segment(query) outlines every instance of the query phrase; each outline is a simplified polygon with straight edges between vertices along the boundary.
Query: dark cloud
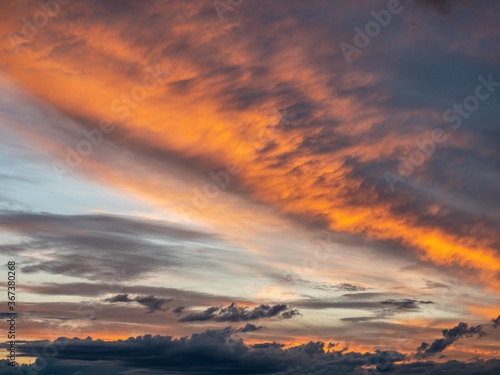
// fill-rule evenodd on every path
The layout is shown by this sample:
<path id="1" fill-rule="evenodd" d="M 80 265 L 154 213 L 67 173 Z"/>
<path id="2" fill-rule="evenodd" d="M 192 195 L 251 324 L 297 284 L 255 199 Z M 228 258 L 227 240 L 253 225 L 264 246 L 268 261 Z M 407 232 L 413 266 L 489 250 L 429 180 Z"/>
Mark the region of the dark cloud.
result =
<path id="1" fill-rule="evenodd" d="M 375 316 L 378 318 L 386 317 L 398 313 L 417 311 L 421 310 L 421 305 L 433 304 L 433 301 L 421 301 L 414 299 L 389 299 L 382 301 L 370 301 L 373 299 L 385 295 L 384 293 L 361 293 L 357 294 L 347 294 L 343 296 L 348 298 L 348 300 L 343 299 L 313 299 L 294 301 L 294 306 L 311 309 L 339 309 L 362 310 L 367 310 L 375 312 L 380 312 Z M 361 320 L 368 320 L 366 317 Z"/>
<path id="2" fill-rule="evenodd" d="M 240 307 L 233 303 L 227 307 L 223 306 L 218 306 L 210 307 L 202 312 L 189 314 L 178 321 L 183 322 L 208 321 L 223 322 L 236 322 L 270 318 L 286 319 L 290 319 L 295 316 L 299 315 L 299 311 L 292 308 L 284 304 L 280 304 L 272 306 L 263 304 L 252 309 L 247 307 Z"/>
<path id="3" fill-rule="evenodd" d="M 276 343 L 277 342 L 274 342 L 270 343 L 260 343 L 252 345 L 252 348 L 257 349 L 279 349 L 285 346 L 284 344 Z"/>
<path id="4" fill-rule="evenodd" d="M 500 315 L 496 318 L 492 319 L 492 327 L 496 329 L 499 325 L 500 327 Z"/>
<path id="5" fill-rule="evenodd" d="M 431 301 L 419 301 L 412 299 L 406 299 L 404 300 L 389 300 L 381 302 L 382 303 L 380 304 L 393 306 L 395 309 L 400 310 L 418 310 L 420 309 L 419 305 L 422 304 L 433 304 L 433 302 Z"/>
<path id="6" fill-rule="evenodd" d="M 253 324 L 249 323 L 248 322 L 245 326 L 235 331 L 238 332 L 254 332 L 260 330 L 264 328 L 264 326 L 257 326 Z"/>
<path id="7" fill-rule="evenodd" d="M 274 342 L 245 345 L 242 340 L 235 340 L 230 336 L 235 332 L 230 326 L 220 330 L 210 330 L 188 337 L 174 338 L 170 336 L 158 336 L 146 335 L 124 340 L 110 341 L 72 338 L 60 338 L 52 343 L 45 341 L 25 342 L 17 344 L 19 356 L 31 356 L 33 352 L 42 353 L 53 353 L 54 347 L 58 355 L 38 358 L 36 367 L 39 375 L 64 374 L 90 375 L 97 373 L 105 375 L 118 374 L 204 374 L 208 375 L 225 374 L 328 375 L 362 375 L 388 372 L 395 375 L 422 374 L 465 375 L 497 375 L 500 370 L 500 360 L 476 361 L 467 363 L 454 361 L 440 363 L 430 362 L 403 363 L 410 358 L 398 352 L 377 351 L 373 353 L 365 353 L 349 352 L 345 349 L 337 351 L 331 349 L 336 345 L 326 345 L 322 342 L 310 342 L 287 349 L 283 349 L 283 344 Z M 5 359 L 0 364 L 0 373 L 8 375 L 20 373 L 9 368 Z M 23 365 L 19 371 L 27 373 L 35 367 Z M 364 366 L 369 366 L 373 370 L 366 370 Z"/>
<path id="8" fill-rule="evenodd" d="M 128 294 L 120 294 L 110 298 L 104 299 L 104 302 L 115 303 L 129 303 L 136 302 L 143 306 L 148 307 L 148 314 L 159 310 L 163 310 L 163 306 L 167 303 L 173 301 L 173 299 L 158 298 L 152 295 L 146 296 L 138 296 L 130 298 Z"/>
<path id="9" fill-rule="evenodd" d="M 128 298 L 128 294 L 121 294 L 104 300 L 104 302 L 116 303 L 119 302 L 133 302 L 133 299 Z"/>
<path id="10" fill-rule="evenodd" d="M 357 284 L 347 283 L 339 283 L 341 284 L 336 284 L 334 287 L 339 290 L 348 291 L 364 291 L 368 289 L 368 288 Z"/>
<path id="11" fill-rule="evenodd" d="M 433 289 L 444 288 L 449 289 L 449 286 L 443 283 L 435 282 L 428 280 L 426 280 L 426 288 L 429 289 Z"/>
<path id="12" fill-rule="evenodd" d="M 451 329 L 446 329 L 442 331 L 443 338 L 437 339 L 431 344 L 425 343 L 427 342 L 422 342 L 421 346 L 417 349 L 416 358 L 425 358 L 433 356 L 437 353 L 441 352 L 458 340 L 464 337 L 471 337 L 475 335 L 481 337 L 485 335 L 482 325 L 474 326 L 469 327 L 467 323 L 460 322 L 457 326 Z"/>
<path id="13" fill-rule="evenodd" d="M 351 283 L 343 282 L 345 283 L 332 284 L 322 283 L 314 287 L 314 289 L 325 290 L 350 291 L 349 292 L 365 291 L 369 288 L 356 284 Z"/>
<path id="14" fill-rule="evenodd" d="M 181 314 L 184 311 L 185 307 L 183 306 L 179 306 L 175 308 L 172 311 L 177 314 Z"/>

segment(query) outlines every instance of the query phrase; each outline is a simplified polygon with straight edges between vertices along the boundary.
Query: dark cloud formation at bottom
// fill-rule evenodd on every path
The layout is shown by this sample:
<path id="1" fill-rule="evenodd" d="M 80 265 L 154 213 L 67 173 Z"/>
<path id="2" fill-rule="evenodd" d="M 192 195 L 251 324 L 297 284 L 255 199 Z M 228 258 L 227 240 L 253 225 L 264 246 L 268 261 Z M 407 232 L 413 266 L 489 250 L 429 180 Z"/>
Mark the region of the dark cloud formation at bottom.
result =
<path id="1" fill-rule="evenodd" d="M 209 330 L 189 337 L 175 338 L 168 336 L 154 336 L 148 335 L 122 340 L 105 342 L 101 340 L 60 338 L 53 343 L 46 341 L 26 342 L 18 347 L 20 355 L 31 356 L 35 353 L 41 353 L 35 364 L 14 369 L 8 366 L 5 360 L 0 361 L 0 374 L 34 374 L 45 375 L 56 374 L 65 375 L 69 374 L 88 375 L 97 373 L 102 375 L 119 374 L 231 374 L 322 375 L 365 375 L 387 372 L 397 375 L 415 374 L 470 375 L 474 374 L 493 375 L 500 373 L 500 360 L 478 361 L 471 363 L 452 361 L 444 363 L 425 362 L 405 363 L 409 358 L 405 355 L 397 352 L 388 352 L 362 353 L 342 351 L 325 351 L 325 344 L 321 342 L 311 342 L 283 350 L 282 345 L 274 343 L 246 346 L 241 339 L 233 340 L 230 335 L 237 330 L 227 327 L 220 330 Z"/>

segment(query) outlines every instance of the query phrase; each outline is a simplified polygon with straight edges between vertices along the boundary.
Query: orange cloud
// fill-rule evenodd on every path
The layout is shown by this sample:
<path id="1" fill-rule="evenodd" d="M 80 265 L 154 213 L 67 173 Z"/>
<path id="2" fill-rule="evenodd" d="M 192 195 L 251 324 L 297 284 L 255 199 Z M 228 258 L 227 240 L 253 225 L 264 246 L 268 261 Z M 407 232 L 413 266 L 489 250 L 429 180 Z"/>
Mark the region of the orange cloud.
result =
<path id="1" fill-rule="evenodd" d="M 63 13 L 55 18 L 27 45 L 19 47 L 21 52 L 13 53 L 5 37 L 2 44 L 4 73 L 21 87 L 88 127 L 96 127 L 100 119 L 111 118 L 117 127 L 108 139 L 130 156 L 113 155 L 107 158 L 98 152 L 85 159 L 80 171 L 91 178 L 128 190 L 158 205 L 171 208 L 173 202 L 183 202 L 184 206 L 192 206 L 193 194 L 188 180 L 202 184 L 209 181 L 208 171 L 235 163 L 241 170 L 226 191 L 217 198 L 217 203 L 204 210 L 196 210 L 201 220 L 227 222 L 238 219 L 243 213 L 232 206 L 231 192 L 273 207 L 280 212 L 324 224 L 333 231 L 360 234 L 369 238 L 396 242 L 419 252 L 422 259 L 439 265 L 478 269 L 480 273 L 474 277 L 495 288 L 498 283 L 494 277 L 500 270 L 500 258 L 494 246 L 495 234 L 489 231 L 489 237 L 476 236 L 475 232 L 485 232 L 478 223 L 462 236 L 443 228 L 422 224 L 417 214 L 411 211 L 394 213 L 395 200 L 384 199 L 376 188 L 367 186 L 348 161 L 368 162 L 385 158 L 413 141 L 414 135 L 389 133 L 371 138 L 365 136 L 391 117 L 404 122 L 413 116 L 436 118 L 438 114 L 409 111 L 403 114 L 392 113 L 369 103 L 377 98 L 360 98 L 344 95 L 326 84 L 326 80 L 333 80 L 346 90 L 368 87 L 382 79 L 374 73 L 334 73 L 328 76 L 306 56 L 307 45 L 318 36 L 306 31 L 288 46 L 276 46 L 276 52 L 264 62 L 258 61 L 263 57 L 252 49 L 253 36 L 234 38 L 234 30 L 201 18 L 197 24 L 184 21 L 199 16 L 194 6 L 180 6 L 167 10 L 174 15 L 166 27 L 155 30 L 164 37 L 155 39 L 155 44 L 141 42 L 154 38 L 150 33 L 128 31 L 127 20 L 113 19 L 111 28 L 89 18 L 79 19 L 80 5 L 68 4 Z M 132 88 L 142 81 L 147 67 L 157 64 L 170 73 L 169 82 L 148 94 L 148 98 L 129 110 L 130 114 L 123 121 L 111 105 L 117 100 L 122 104 L 122 95 L 129 95 Z M 291 101 L 313 103 L 310 113 L 314 117 L 307 125 L 282 128 L 274 110 L 297 104 Z M 329 152 L 316 152 L 303 144 L 321 146 L 323 126 L 316 126 L 314 120 L 324 118 L 340 123 L 335 129 L 337 141 L 355 138 L 359 142 L 348 142 L 342 147 L 332 147 Z M 34 133 L 25 133 L 38 141 L 41 146 L 64 158 L 64 147 L 57 151 L 57 141 Z M 294 19 L 285 19 L 268 29 L 271 34 L 294 26 Z M 190 178 L 179 177 L 170 172 L 177 163 L 187 166 Z M 153 15 L 168 11 L 159 6 L 147 13 L 153 23 Z M 1 33 L 6 36 L 16 23 L 10 22 L 2 26 Z M 15 6 L 12 19 L 21 19 L 24 9 Z M 265 67 L 267 74 L 258 73 Z"/>

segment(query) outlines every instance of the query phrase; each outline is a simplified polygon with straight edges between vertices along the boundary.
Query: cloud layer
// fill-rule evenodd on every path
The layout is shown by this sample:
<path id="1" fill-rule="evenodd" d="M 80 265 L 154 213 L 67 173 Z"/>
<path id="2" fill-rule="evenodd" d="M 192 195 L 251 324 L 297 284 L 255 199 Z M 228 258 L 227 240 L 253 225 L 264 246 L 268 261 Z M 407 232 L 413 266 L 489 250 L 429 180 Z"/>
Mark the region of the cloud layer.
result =
<path id="1" fill-rule="evenodd" d="M 20 347 L 21 353 L 41 352 L 50 345 L 51 358 L 40 357 L 36 364 L 22 367 L 25 372 L 30 368 L 37 368 L 41 375 L 56 373 L 78 373 L 83 375 L 90 374 L 98 368 L 100 374 L 176 374 L 180 372 L 187 374 L 195 374 L 201 371 L 205 374 L 283 374 L 292 375 L 313 374 L 317 375 L 330 374 L 359 374 L 387 372 L 395 374 L 427 374 L 434 373 L 468 375 L 479 374 L 494 375 L 500 370 L 500 361 L 496 360 L 462 363 L 451 361 L 442 363 L 426 362 L 404 363 L 408 358 L 401 353 L 380 351 L 373 353 L 360 353 L 344 350 L 327 350 L 324 342 L 311 342 L 286 349 L 275 343 L 247 346 L 240 340 L 232 340 L 231 335 L 233 330 L 228 327 L 221 330 L 209 330 L 202 333 L 176 339 L 169 336 L 154 336 L 148 335 L 110 342 L 105 342 L 100 340 L 59 338 L 55 343 L 41 342 L 26 342 Z M 6 366 L 6 361 L 0 363 L 3 374 L 16 374 Z"/>

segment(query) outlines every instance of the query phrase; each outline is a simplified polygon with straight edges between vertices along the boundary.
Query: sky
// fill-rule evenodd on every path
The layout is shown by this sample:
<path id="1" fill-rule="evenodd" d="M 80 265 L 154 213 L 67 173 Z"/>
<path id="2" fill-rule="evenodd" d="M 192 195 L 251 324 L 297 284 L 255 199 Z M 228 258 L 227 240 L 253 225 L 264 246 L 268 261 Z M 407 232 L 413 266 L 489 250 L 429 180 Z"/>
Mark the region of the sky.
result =
<path id="1" fill-rule="evenodd" d="M 500 173 L 500 133 L 498 123 L 500 92 L 500 3 L 493 0 L 370 0 L 350 1 L 250 0 L 141 1 L 139 0 L 0 1 L 0 262 L 5 265 L 1 284 L 7 296 L 7 262 L 16 263 L 16 369 L 9 364 L 7 331 L 2 328 L 0 374 L 314 374 L 500 374 Z M 0 315 L 4 329 L 9 319 L 6 298 Z"/>

